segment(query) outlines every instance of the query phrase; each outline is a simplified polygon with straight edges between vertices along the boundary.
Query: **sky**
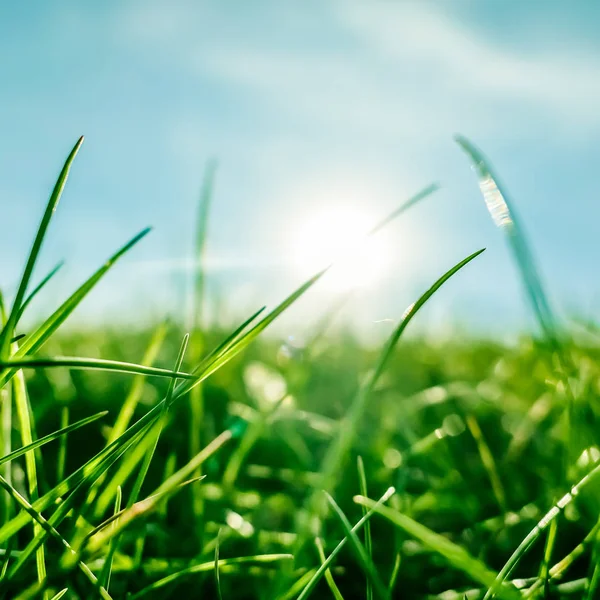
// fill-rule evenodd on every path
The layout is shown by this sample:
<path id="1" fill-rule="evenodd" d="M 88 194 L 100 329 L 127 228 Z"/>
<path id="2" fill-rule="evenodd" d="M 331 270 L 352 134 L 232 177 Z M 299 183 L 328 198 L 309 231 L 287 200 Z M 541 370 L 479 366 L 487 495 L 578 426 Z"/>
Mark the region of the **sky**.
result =
<path id="1" fill-rule="evenodd" d="M 120 262 L 76 312 L 75 322 L 126 322 L 185 315 L 199 192 L 206 162 L 216 157 L 218 166 L 208 234 L 208 280 L 212 317 L 227 323 L 264 304 L 272 306 L 303 282 L 320 230 L 310 225 L 327 213 L 333 238 L 360 221 L 367 229 L 423 187 L 439 181 L 441 189 L 381 232 L 368 272 L 378 276 L 354 291 L 340 318 L 368 335 L 384 335 L 418 296 L 448 268 L 480 247 L 488 250 L 441 290 L 419 318 L 421 327 L 435 331 L 448 327 L 494 334 L 534 327 L 507 244 L 487 213 L 468 161 L 452 139 L 456 132 L 465 135 L 485 152 L 512 198 L 538 260 L 550 296 L 561 316 L 592 316 L 600 306 L 598 271 L 600 207 L 595 170 L 600 158 L 600 4 L 594 1 L 478 0 L 269 1 L 113 0 L 102 1 L 37 0 L 0 5 L 0 200 L 2 211 L 0 286 L 9 297 L 15 288 L 49 193 L 67 153 L 80 135 L 86 135 L 36 269 L 37 281 L 60 259 L 67 264 L 31 309 L 34 318 L 47 314 L 120 246 L 148 224 L 154 230 Z M 344 293 L 324 280 L 292 309 L 280 325 L 286 334 L 303 336 Z"/>

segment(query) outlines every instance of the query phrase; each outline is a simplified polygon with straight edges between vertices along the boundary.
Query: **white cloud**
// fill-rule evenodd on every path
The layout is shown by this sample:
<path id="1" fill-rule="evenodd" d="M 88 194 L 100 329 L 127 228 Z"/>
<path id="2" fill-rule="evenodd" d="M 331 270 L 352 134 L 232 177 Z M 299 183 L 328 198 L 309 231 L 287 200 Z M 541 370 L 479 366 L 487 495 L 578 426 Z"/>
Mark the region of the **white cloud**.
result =
<path id="1" fill-rule="evenodd" d="M 584 125 L 600 125 L 600 114 L 597 110 L 597 100 L 600 95 L 600 56 L 589 55 L 589 50 L 577 49 L 576 39 L 569 54 L 564 52 L 564 47 L 552 48 L 551 31 L 547 37 L 548 44 L 543 53 L 507 51 L 496 46 L 480 32 L 468 27 L 429 4 L 378 2 L 365 3 L 346 1 L 338 4 L 338 17 L 368 49 L 375 49 L 391 66 L 411 62 L 427 76 L 441 85 L 442 102 L 446 93 L 450 99 L 473 98 L 494 104 L 509 100 L 528 103 L 529 108 L 549 111 L 559 121 Z"/>

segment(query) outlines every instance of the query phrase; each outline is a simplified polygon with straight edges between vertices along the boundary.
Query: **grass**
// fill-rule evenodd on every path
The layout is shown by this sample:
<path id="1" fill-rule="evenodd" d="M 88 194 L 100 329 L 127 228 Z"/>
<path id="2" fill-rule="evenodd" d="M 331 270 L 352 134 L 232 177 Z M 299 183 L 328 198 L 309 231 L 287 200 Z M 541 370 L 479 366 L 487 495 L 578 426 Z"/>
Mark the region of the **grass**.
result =
<path id="1" fill-rule="evenodd" d="M 33 296 L 41 295 L 60 265 L 33 286 L 36 264 L 82 139 L 68 157 L 49 200 L 9 311 L 0 301 L 0 439 L 0 596 L 7 598 L 79 599 L 209 597 L 228 599 L 385 598 L 594 598 L 600 582 L 599 522 L 600 454 L 598 443 L 600 376 L 597 328 L 582 323 L 562 327 L 550 303 L 523 228 L 487 160 L 467 139 L 457 138 L 473 164 L 492 217 L 505 233 L 540 332 L 509 346 L 489 340 L 455 340 L 437 344 L 404 337 L 411 321 L 449 285 L 460 285 L 460 271 L 481 255 L 481 249 L 452 265 L 404 312 L 382 349 L 363 348 L 348 332 L 331 336 L 326 329 L 340 304 L 324 311 L 304 348 L 286 352 L 277 340 L 259 335 L 328 271 L 325 266 L 268 313 L 263 308 L 228 332 L 209 327 L 204 319 L 205 285 L 204 260 L 215 175 L 215 165 L 208 166 L 200 199 L 189 319 L 157 324 L 153 331 L 64 332 L 60 327 L 109 270 L 148 234 L 149 228 L 134 236 L 40 324 L 23 333 L 20 323 Z M 368 235 L 374 235 L 438 188 L 430 185 L 376 224 Z M 275 383 L 284 391 L 275 399 L 265 392 Z M 100 356 L 84 355 L 91 341 Z"/>

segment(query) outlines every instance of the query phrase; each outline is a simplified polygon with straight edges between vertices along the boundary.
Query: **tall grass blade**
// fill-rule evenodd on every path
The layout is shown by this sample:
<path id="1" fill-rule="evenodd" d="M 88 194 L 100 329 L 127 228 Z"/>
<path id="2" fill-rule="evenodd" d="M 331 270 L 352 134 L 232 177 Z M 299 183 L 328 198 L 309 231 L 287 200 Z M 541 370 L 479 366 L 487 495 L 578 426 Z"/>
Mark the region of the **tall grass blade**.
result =
<path id="1" fill-rule="evenodd" d="M 401 336 L 410 322 L 418 312 L 437 291 L 446 282 L 470 262 L 485 250 L 482 249 L 465 258 L 449 270 L 441 277 L 408 309 L 388 340 L 378 359 L 374 370 L 366 379 L 359 389 L 350 406 L 349 410 L 340 423 L 337 435 L 330 445 L 322 462 L 321 473 L 322 489 L 332 492 L 343 470 L 343 465 L 348 454 L 359 424 L 362 419 L 368 401 L 386 367 Z M 325 511 L 325 506 L 318 496 L 319 492 L 315 490 L 308 502 L 308 516 L 304 525 L 300 527 L 296 549 L 297 554 L 309 535 L 308 529 L 315 516 L 320 521 Z"/>
<path id="2" fill-rule="evenodd" d="M 42 244 L 52 217 L 57 207 L 67 180 L 72 163 L 83 142 L 83 135 L 77 142 L 71 151 L 64 164 L 47 204 L 22 275 L 13 305 L 5 325 L 0 333 L 0 358 L 4 358 L 8 355 L 10 348 L 10 340 L 13 334 L 37 259 L 41 250 Z"/>
<path id="3" fill-rule="evenodd" d="M 556 317 L 542 283 L 536 263 L 511 200 L 502 188 L 489 163 L 478 148 L 463 136 L 455 136 L 456 141 L 469 157 L 479 180 L 479 185 L 487 207 L 496 225 L 504 231 L 507 237 L 521 276 L 523 286 L 535 317 L 550 348 L 557 358 L 560 376 L 567 396 L 566 418 L 567 416 L 566 431 L 567 440 L 563 469 L 566 483 L 569 464 L 575 456 L 574 442 L 575 438 L 574 425 L 574 396 L 569 379 L 573 372 L 574 368 L 570 357 L 563 347 L 564 334 L 559 331 Z"/>
<path id="4" fill-rule="evenodd" d="M 455 136 L 456 141 L 469 157 L 479 179 L 479 185 L 487 207 L 496 225 L 504 230 L 507 236 L 521 275 L 524 287 L 539 325 L 549 341 L 553 344 L 557 344 L 557 326 L 555 317 L 544 289 L 532 254 L 512 203 L 500 185 L 489 164 L 479 149 L 463 136 Z"/>
<path id="5" fill-rule="evenodd" d="M 335 600 L 344 600 L 343 596 L 340 591 L 334 579 L 330 569 L 325 569 L 324 577 L 333 596 Z M 315 538 L 315 545 L 317 549 L 321 563 L 322 565 L 326 560 L 323 544 L 320 538 Z"/>

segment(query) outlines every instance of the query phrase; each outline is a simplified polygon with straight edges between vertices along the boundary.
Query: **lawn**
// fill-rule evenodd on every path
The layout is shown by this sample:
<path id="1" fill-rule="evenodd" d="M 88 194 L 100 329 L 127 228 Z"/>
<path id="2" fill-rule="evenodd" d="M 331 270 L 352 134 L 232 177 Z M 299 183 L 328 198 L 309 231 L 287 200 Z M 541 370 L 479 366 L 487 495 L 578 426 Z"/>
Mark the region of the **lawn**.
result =
<path id="1" fill-rule="evenodd" d="M 320 278 L 320 272 L 270 311 L 263 310 L 227 331 L 203 326 L 204 277 L 200 268 L 195 279 L 196 322 L 186 332 L 179 323 L 160 323 L 141 331 L 93 329 L 80 333 L 60 327 L 97 284 L 147 232 L 135 236 L 57 308 L 51 306 L 37 327 L 21 332 L 20 318 L 47 280 L 32 276 L 42 243 L 81 142 L 74 146 L 51 196 L 14 299 L 3 308 L 0 338 L 1 433 L 0 589 L 6 598 L 279 598 L 529 598 L 595 598 L 598 590 L 598 427 L 600 379 L 598 333 L 591 324 L 574 323 L 568 331 L 560 326 L 549 304 L 515 213 L 482 155 L 467 140 L 458 139 L 474 165 L 486 203 L 511 248 L 539 331 L 509 346 L 485 339 L 425 340 L 403 335 L 426 302 L 434 302 L 443 285 L 480 256 L 479 250 L 452 267 L 409 307 L 381 348 L 364 348 L 349 332 L 332 334 L 320 325 L 302 346 L 279 340 L 264 330 Z M 202 265 L 210 203 L 210 173 L 200 205 L 197 252 Z M 375 232 L 432 191 L 430 187 L 381 221 Z"/>

